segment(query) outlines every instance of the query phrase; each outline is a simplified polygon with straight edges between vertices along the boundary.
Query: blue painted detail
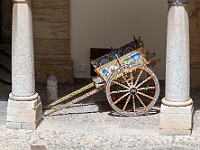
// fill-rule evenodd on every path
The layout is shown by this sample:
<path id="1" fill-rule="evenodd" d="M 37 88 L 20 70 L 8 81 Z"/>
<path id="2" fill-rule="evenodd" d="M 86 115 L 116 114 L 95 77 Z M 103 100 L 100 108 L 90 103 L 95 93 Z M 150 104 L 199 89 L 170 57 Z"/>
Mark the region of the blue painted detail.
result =
<path id="1" fill-rule="evenodd" d="M 135 53 L 137 54 L 132 55 L 131 58 L 137 60 L 141 60 L 141 58 L 140 53 Z"/>
<path id="2" fill-rule="evenodd" d="M 108 76 L 109 72 L 105 69 L 103 69 L 102 72 L 106 77 Z"/>

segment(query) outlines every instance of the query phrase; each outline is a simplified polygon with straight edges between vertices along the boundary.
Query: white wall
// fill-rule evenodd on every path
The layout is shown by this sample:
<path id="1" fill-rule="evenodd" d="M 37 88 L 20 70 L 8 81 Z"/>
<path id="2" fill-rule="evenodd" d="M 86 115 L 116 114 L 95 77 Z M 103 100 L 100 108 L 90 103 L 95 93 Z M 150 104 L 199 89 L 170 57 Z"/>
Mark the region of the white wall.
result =
<path id="1" fill-rule="evenodd" d="M 161 59 L 161 63 L 154 69 L 156 74 L 159 79 L 165 79 L 165 58 L 166 36 L 167 16 L 167 12 L 168 6 L 167 1 L 163 0 L 71 0 L 70 12 L 71 26 L 70 35 L 71 33 L 71 41 L 70 45 L 71 53 L 71 59 L 73 60 L 74 66 L 75 78 L 86 78 L 90 77 L 90 63 L 89 56 L 90 48 L 108 48 L 112 47 L 117 48 L 131 41 L 133 36 L 139 36 L 143 39 L 146 49 L 153 52 L 156 52 L 157 56 Z"/>

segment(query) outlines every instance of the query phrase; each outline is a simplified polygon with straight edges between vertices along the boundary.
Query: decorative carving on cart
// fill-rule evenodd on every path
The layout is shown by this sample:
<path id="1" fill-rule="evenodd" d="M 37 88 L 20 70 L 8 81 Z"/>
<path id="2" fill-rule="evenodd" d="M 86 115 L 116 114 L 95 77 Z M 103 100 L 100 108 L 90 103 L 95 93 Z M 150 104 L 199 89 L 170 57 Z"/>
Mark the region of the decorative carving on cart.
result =
<path id="1" fill-rule="evenodd" d="M 143 43 L 140 38 L 136 39 L 134 37 L 134 40 L 127 44 L 106 54 L 91 62 L 95 69 L 98 75 L 97 77 L 93 77 L 93 82 L 63 97 L 57 100 L 44 108 L 44 109 L 48 109 L 53 108 L 47 115 L 49 115 L 57 111 L 70 106 L 104 89 L 106 93 L 107 99 L 110 105 L 119 115 L 126 116 L 138 116 L 146 114 L 154 105 L 159 97 L 160 89 L 159 83 L 157 77 L 149 67 L 156 65 L 159 60 L 154 59 L 153 55 L 149 53 L 149 58 L 146 58 L 146 52 L 143 47 Z M 59 103 L 66 101 L 66 103 L 62 105 L 58 105 Z M 75 96 L 78 96 L 74 99 L 71 99 Z M 82 95 L 85 90 L 87 92 Z"/>

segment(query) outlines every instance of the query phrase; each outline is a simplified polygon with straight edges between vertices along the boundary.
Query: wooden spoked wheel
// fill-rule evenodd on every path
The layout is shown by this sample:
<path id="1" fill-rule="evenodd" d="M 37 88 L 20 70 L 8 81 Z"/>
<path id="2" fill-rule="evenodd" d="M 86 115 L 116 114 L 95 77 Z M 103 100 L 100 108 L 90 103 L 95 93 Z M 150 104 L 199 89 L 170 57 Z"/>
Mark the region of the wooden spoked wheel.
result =
<path id="1" fill-rule="evenodd" d="M 110 77 L 106 85 L 106 93 L 107 99 L 110 104 L 111 107 L 119 114 L 125 116 L 140 116 L 144 114 L 150 110 L 156 102 L 159 96 L 160 90 L 160 88 L 158 80 L 152 70 L 147 67 L 148 66 L 134 67 L 134 68 L 130 65 L 126 66 L 123 66 L 117 69 Z"/>

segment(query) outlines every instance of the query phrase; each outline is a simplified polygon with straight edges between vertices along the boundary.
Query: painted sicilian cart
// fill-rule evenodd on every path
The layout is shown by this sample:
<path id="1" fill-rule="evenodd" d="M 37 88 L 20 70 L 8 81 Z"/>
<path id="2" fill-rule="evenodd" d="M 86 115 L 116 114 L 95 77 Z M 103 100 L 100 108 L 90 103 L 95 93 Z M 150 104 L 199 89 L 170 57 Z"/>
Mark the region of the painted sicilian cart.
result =
<path id="1" fill-rule="evenodd" d="M 138 116 L 146 114 L 154 105 L 158 99 L 160 90 L 159 83 L 157 77 L 149 67 L 155 65 L 158 61 L 149 56 L 147 58 L 145 49 L 143 48 L 143 44 L 142 40 L 133 38 L 135 39 L 131 42 L 102 56 L 97 59 L 92 61 L 91 63 L 95 68 L 95 72 L 99 75 L 93 78 L 93 82 L 57 100 L 49 105 L 45 107 L 45 109 L 54 108 L 51 112 L 45 115 L 49 115 L 57 111 L 70 106 L 104 89 L 107 99 L 112 109 L 120 115 L 125 116 Z M 60 106 L 59 104 L 65 102 L 63 101 L 68 101 Z M 74 95 L 77 98 L 73 99 Z M 81 93 L 85 92 L 85 94 Z"/>

